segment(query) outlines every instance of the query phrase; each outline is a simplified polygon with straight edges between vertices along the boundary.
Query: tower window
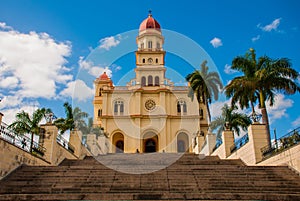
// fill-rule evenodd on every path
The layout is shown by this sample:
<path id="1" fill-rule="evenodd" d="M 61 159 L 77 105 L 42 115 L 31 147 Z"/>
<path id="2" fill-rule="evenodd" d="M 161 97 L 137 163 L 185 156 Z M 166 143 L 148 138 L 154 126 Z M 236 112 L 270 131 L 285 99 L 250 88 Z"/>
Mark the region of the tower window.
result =
<path id="1" fill-rule="evenodd" d="M 141 85 L 142 87 L 146 86 L 146 78 L 143 76 L 141 79 Z"/>
<path id="2" fill-rule="evenodd" d="M 103 96 L 102 95 L 103 88 L 100 88 L 99 91 L 99 96 Z"/>
<path id="3" fill-rule="evenodd" d="M 144 49 L 144 43 L 141 43 L 141 49 Z"/>
<path id="4" fill-rule="evenodd" d="M 158 41 L 156 46 L 159 51 L 160 49 L 160 43 Z"/>
<path id="5" fill-rule="evenodd" d="M 150 74 L 148 77 L 148 86 L 153 86 L 153 78 Z"/>
<path id="6" fill-rule="evenodd" d="M 156 63 L 158 63 L 158 58 L 156 58 Z"/>
<path id="7" fill-rule="evenodd" d="M 98 112 L 98 117 L 101 117 L 102 115 L 102 109 L 99 109 Z"/>
<path id="8" fill-rule="evenodd" d="M 155 78 L 155 86 L 159 86 L 159 77 L 157 75 Z"/>
<path id="9" fill-rule="evenodd" d="M 152 41 L 148 41 L 148 49 L 152 49 Z"/>
<path id="10" fill-rule="evenodd" d="M 145 59 L 143 58 L 142 62 L 145 63 Z"/>

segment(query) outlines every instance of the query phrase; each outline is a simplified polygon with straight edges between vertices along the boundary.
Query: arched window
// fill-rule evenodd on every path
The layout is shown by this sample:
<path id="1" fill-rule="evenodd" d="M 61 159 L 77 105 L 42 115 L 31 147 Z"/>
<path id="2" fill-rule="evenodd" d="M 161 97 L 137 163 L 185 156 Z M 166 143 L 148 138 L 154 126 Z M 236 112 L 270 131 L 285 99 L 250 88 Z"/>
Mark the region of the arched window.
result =
<path id="1" fill-rule="evenodd" d="M 187 106 L 185 101 L 183 100 L 179 100 L 177 103 L 177 113 L 181 115 L 184 114 L 188 113 L 187 112 Z"/>
<path id="2" fill-rule="evenodd" d="M 117 115 L 118 113 L 118 105 L 116 101 L 114 104 L 114 114 Z"/>
<path id="3" fill-rule="evenodd" d="M 187 113 L 187 106 L 185 101 L 184 100 L 183 107 L 183 112 L 186 113 Z"/>
<path id="4" fill-rule="evenodd" d="M 99 109 L 98 112 L 98 117 L 101 117 L 102 115 L 102 109 Z"/>
<path id="5" fill-rule="evenodd" d="M 202 110 L 200 107 L 199 112 L 200 119 L 203 119 L 203 108 Z"/>
<path id="6" fill-rule="evenodd" d="M 155 78 L 155 86 L 159 86 L 159 77 L 157 75 Z"/>
<path id="7" fill-rule="evenodd" d="M 99 91 L 99 96 L 103 96 L 102 95 L 103 88 L 100 88 Z"/>
<path id="8" fill-rule="evenodd" d="M 145 63 L 145 59 L 143 59 L 142 62 Z"/>
<path id="9" fill-rule="evenodd" d="M 156 63 L 158 63 L 158 58 L 156 58 Z"/>
<path id="10" fill-rule="evenodd" d="M 120 114 L 123 114 L 124 110 L 124 103 L 122 101 L 120 104 Z"/>
<path id="11" fill-rule="evenodd" d="M 142 87 L 146 86 L 146 78 L 143 76 L 141 79 L 141 85 Z"/>
<path id="12" fill-rule="evenodd" d="M 181 113 L 181 106 L 179 102 L 177 102 L 177 113 Z"/>
<path id="13" fill-rule="evenodd" d="M 156 47 L 159 51 L 160 47 L 160 43 L 158 41 Z"/>
<path id="14" fill-rule="evenodd" d="M 124 102 L 120 100 L 118 100 L 114 102 L 114 115 L 123 115 L 124 111 Z"/>
<path id="15" fill-rule="evenodd" d="M 152 41 L 148 41 L 148 49 L 152 49 Z"/>
<path id="16" fill-rule="evenodd" d="M 153 78 L 150 74 L 148 77 L 148 86 L 153 86 Z"/>

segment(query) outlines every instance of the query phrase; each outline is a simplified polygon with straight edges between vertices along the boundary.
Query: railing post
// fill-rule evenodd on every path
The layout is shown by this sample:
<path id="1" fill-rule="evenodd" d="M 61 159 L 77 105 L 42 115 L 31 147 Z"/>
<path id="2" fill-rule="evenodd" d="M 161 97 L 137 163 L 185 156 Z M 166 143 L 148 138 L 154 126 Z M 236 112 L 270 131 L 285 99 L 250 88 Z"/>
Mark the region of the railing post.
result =
<path id="1" fill-rule="evenodd" d="M 75 129 L 71 131 L 70 130 L 70 135 L 69 144 L 71 144 L 74 148 L 74 155 L 78 157 L 79 158 L 81 156 L 82 152 L 82 142 L 81 144 L 82 138 L 82 132 L 79 130 Z"/>
<path id="2" fill-rule="evenodd" d="M 231 151 L 230 149 L 234 144 L 234 134 L 232 130 L 226 129 L 222 132 L 222 139 L 223 145 L 220 146 L 224 146 L 224 150 L 225 158 L 226 158 L 231 155 Z"/>
<path id="3" fill-rule="evenodd" d="M 262 148 L 268 145 L 268 138 L 267 131 L 265 125 L 266 124 L 255 123 L 251 125 L 250 125 L 248 129 L 248 133 L 249 141 L 252 145 L 252 152 L 254 157 L 252 163 L 255 164 L 261 161 L 263 157 L 262 156 L 261 148 Z"/>
<path id="4" fill-rule="evenodd" d="M 45 160 L 49 161 L 50 163 L 54 165 L 58 163 L 57 159 L 58 145 L 56 141 L 58 132 L 58 128 L 55 125 L 47 123 L 48 124 L 42 125 L 40 126 L 45 129 L 44 139 L 43 143 L 43 147 L 47 150 L 46 151 L 44 156 Z"/>

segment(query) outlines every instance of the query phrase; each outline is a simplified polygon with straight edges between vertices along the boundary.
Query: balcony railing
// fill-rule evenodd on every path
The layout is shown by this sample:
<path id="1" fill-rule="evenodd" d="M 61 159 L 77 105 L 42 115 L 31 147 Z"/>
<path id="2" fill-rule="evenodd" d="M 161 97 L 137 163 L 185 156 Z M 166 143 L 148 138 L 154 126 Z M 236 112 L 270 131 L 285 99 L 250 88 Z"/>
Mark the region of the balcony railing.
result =
<path id="1" fill-rule="evenodd" d="M 212 151 L 213 151 L 213 152 L 221 146 L 223 142 L 220 140 L 218 140 L 215 146 Z"/>
<path id="2" fill-rule="evenodd" d="M 20 148 L 25 151 L 30 153 L 30 147 L 33 147 L 32 148 L 31 153 L 32 154 L 36 155 L 43 156 L 46 150 L 42 145 L 34 141 L 33 142 L 32 146 L 31 145 L 31 138 L 27 137 L 26 134 L 20 135 L 17 134 L 13 131 L 7 128 L 9 126 L 3 122 L 1 122 L 0 129 L 0 138 L 19 148 Z"/>
<path id="3" fill-rule="evenodd" d="M 271 145 L 271 147 L 267 146 L 261 148 L 261 150 L 263 158 L 267 158 L 275 154 L 279 153 L 283 151 L 300 143 L 300 127 L 299 127 L 279 138 L 274 140 Z"/>
<path id="4" fill-rule="evenodd" d="M 231 154 L 232 153 L 236 151 L 249 142 L 249 140 L 248 133 L 234 143 L 234 145 L 230 147 Z"/>

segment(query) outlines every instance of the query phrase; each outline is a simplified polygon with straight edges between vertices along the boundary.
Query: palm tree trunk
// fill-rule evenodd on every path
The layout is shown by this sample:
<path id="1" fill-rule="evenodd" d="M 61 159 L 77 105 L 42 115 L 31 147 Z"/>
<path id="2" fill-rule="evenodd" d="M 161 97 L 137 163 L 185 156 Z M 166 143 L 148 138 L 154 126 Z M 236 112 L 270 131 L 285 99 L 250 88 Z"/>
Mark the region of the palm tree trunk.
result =
<path id="1" fill-rule="evenodd" d="M 208 102 L 206 102 L 206 106 L 208 119 L 208 125 L 210 125 L 211 121 L 211 116 Z"/>
<path id="2" fill-rule="evenodd" d="M 268 144 L 269 148 L 271 148 L 271 139 L 270 132 L 269 123 L 267 111 L 265 103 L 264 97 L 261 91 L 260 94 L 260 102 L 262 117 L 262 123 L 265 124 L 267 136 Z"/>

